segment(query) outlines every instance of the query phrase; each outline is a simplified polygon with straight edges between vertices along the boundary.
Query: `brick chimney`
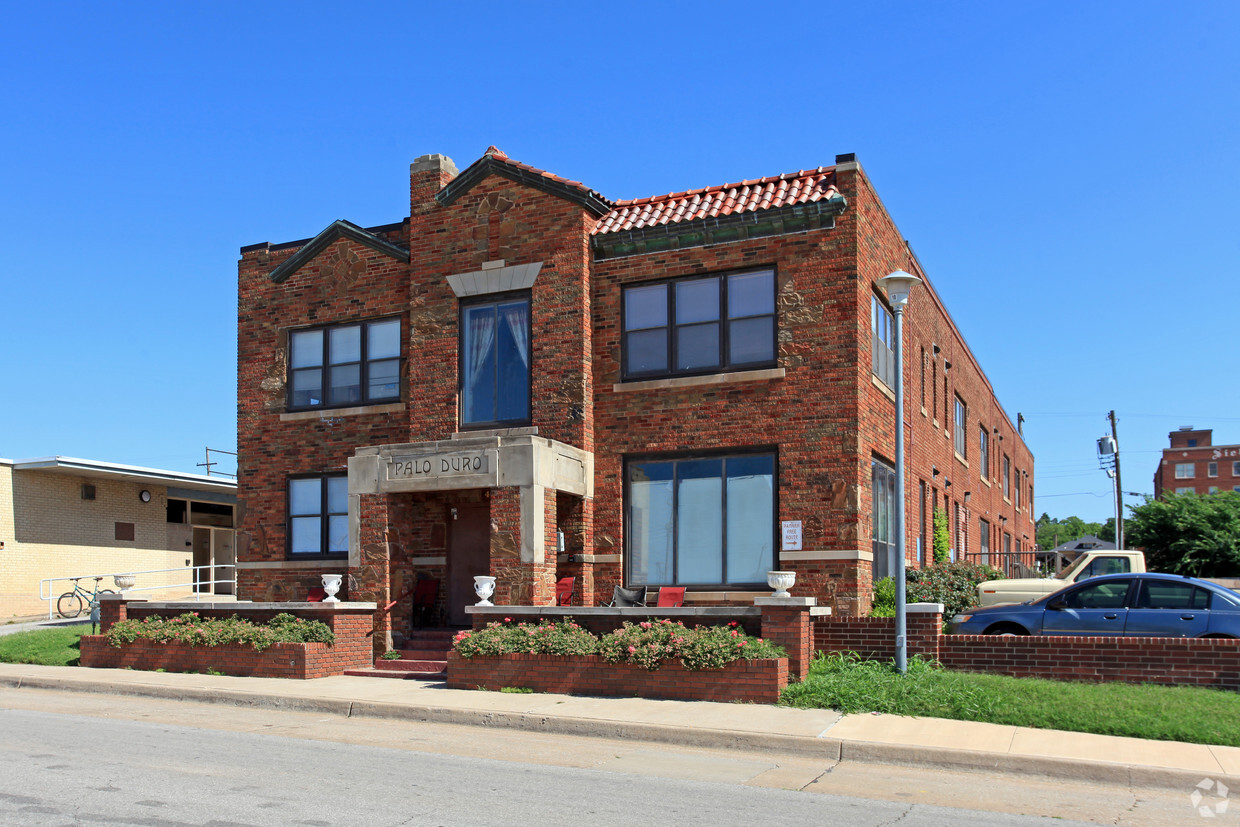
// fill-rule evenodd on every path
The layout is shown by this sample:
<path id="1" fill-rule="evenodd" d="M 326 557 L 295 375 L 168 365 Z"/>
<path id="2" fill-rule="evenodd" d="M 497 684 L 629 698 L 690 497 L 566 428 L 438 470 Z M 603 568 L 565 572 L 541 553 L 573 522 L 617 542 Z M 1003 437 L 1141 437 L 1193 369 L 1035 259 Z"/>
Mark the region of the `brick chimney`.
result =
<path id="1" fill-rule="evenodd" d="M 415 217 L 432 206 L 435 194 L 457 176 L 458 170 L 451 158 L 437 153 L 420 156 L 410 166 L 411 217 Z"/>

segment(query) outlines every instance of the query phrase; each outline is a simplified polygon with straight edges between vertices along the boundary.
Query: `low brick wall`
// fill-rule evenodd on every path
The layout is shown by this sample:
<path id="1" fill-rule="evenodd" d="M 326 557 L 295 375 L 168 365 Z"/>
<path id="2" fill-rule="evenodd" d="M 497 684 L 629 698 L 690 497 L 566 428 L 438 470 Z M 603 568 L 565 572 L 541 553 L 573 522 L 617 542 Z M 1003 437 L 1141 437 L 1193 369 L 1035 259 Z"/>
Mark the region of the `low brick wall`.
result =
<path id="1" fill-rule="evenodd" d="M 938 659 L 949 669 L 1064 680 L 1192 685 L 1240 691 L 1240 639 L 1206 639 L 1045 636 L 1007 637 L 975 635 L 947 635 L 942 638 Z"/>
<path id="2" fill-rule="evenodd" d="M 138 641 L 120 648 L 109 645 L 104 635 L 86 635 L 81 638 L 81 665 L 86 667 L 176 671 L 219 672 L 230 675 L 308 679 L 342 674 L 348 669 L 365 668 L 372 665 L 372 634 L 375 605 L 371 603 L 152 603 L 115 596 L 101 599 L 101 632 L 106 632 L 116 621 L 157 616 L 172 618 L 191 611 L 205 618 L 226 618 L 236 616 L 258 623 L 266 622 L 279 613 L 286 612 L 305 620 L 317 620 L 326 624 L 335 634 L 335 643 L 295 643 L 277 644 L 260 652 L 249 646 L 237 645 L 191 647 L 187 644 Z"/>
<path id="3" fill-rule="evenodd" d="M 629 664 L 613 664 L 598 656 L 565 656 L 514 654 L 485 657 L 463 658 L 453 650 L 448 657 L 447 688 L 497 690 L 507 687 L 525 687 L 535 691 L 561 694 L 763 703 L 774 704 L 788 682 L 788 661 L 784 658 L 734 662 L 720 670 L 687 671 L 679 662 L 667 662 L 654 672 Z"/>
<path id="4" fill-rule="evenodd" d="M 97 668 L 126 668 L 149 671 L 162 670 L 169 672 L 216 672 L 234 676 L 309 679 L 342 674 L 346 668 L 355 668 L 333 645 L 321 643 L 281 643 L 259 652 L 249 645 L 231 644 L 214 647 L 195 647 L 182 643 L 158 643 L 147 641 L 137 641 L 119 648 L 111 646 L 103 635 L 81 637 L 81 666 Z"/>
<path id="5" fill-rule="evenodd" d="M 947 669 L 1062 680 L 1190 685 L 1240 690 L 1240 640 L 1126 637 L 943 635 L 941 613 L 908 613 L 907 618 L 907 656 L 921 655 L 938 660 Z M 814 621 L 814 649 L 823 652 L 854 651 L 867 660 L 892 660 L 895 655 L 895 618 L 819 618 Z"/>

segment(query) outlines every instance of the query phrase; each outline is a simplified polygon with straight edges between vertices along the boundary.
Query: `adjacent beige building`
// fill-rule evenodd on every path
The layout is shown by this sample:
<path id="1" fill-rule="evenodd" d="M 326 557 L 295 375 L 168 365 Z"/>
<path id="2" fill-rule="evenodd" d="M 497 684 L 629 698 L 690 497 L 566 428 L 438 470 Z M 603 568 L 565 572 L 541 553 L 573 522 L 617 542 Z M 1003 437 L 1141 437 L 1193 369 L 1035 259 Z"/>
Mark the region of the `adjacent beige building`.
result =
<path id="1" fill-rule="evenodd" d="M 230 479 L 64 457 L 0 461 L 0 619 L 48 613 L 47 599 L 72 588 L 67 578 L 105 576 L 104 587 L 115 589 L 113 574 L 137 573 L 136 595 L 162 599 L 196 593 L 233 594 L 235 581 L 235 533 L 236 483 Z M 93 589 L 93 580 L 83 583 Z"/>

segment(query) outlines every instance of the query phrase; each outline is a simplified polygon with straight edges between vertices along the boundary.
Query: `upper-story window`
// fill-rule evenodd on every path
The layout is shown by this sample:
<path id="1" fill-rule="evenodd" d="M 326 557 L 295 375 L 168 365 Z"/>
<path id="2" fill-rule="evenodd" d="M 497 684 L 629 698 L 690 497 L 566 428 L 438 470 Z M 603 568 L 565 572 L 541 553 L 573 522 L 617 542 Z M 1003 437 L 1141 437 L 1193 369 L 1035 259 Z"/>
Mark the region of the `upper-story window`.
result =
<path id="1" fill-rule="evenodd" d="M 1207 477 L 1218 477 L 1218 463 L 1213 461 L 1208 463 L 1207 470 Z"/>
<path id="2" fill-rule="evenodd" d="M 289 378 L 288 409 L 353 406 L 396 400 L 400 395 L 400 319 L 386 319 L 361 323 L 344 324 L 291 331 L 289 335 Z"/>
<path id="3" fill-rule="evenodd" d="M 1194 477 L 1194 463 L 1190 462 L 1185 463 L 1175 463 L 1175 479 L 1190 479 Z"/>
<path id="4" fill-rule="evenodd" d="M 775 282 L 773 269 L 707 277 L 683 278 L 665 282 L 630 286 L 623 289 L 623 372 L 626 379 L 711 373 L 726 370 L 772 366 L 776 363 Z"/>
<path id="5" fill-rule="evenodd" d="M 872 295 L 871 313 L 872 327 L 872 373 L 890 387 L 895 388 L 895 358 L 893 342 L 894 338 L 894 322 L 893 315 L 876 295 Z"/>
<path id="6" fill-rule="evenodd" d="M 530 308 L 528 298 L 519 297 L 462 306 L 461 343 L 461 424 L 472 426 L 527 423 L 530 419 Z"/>
<path id="7" fill-rule="evenodd" d="M 1011 500 L 1011 462 L 1009 456 L 1004 455 L 1002 459 L 1002 495 L 1005 500 Z"/>
<path id="8" fill-rule="evenodd" d="M 962 399 L 957 395 L 954 400 L 955 404 L 954 421 L 954 450 L 961 458 L 967 458 L 966 429 L 965 425 L 967 413 L 967 407 Z"/>
<path id="9" fill-rule="evenodd" d="M 1233 461 L 1232 466 L 1232 477 L 1240 477 L 1240 461 Z"/>
<path id="10" fill-rule="evenodd" d="M 988 479 L 990 474 L 989 469 L 989 433 L 984 425 L 979 425 L 979 450 L 978 454 L 980 477 L 983 479 Z"/>

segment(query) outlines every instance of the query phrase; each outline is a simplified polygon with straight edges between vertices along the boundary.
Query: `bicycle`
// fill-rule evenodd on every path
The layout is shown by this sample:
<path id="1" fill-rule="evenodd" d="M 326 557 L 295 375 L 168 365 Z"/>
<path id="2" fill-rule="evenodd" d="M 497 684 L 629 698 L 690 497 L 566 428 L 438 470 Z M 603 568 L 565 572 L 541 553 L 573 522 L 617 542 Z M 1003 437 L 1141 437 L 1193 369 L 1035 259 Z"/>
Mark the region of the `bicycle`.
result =
<path id="1" fill-rule="evenodd" d="M 77 618 L 86 606 L 95 607 L 101 595 L 116 594 L 113 589 L 100 589 L 100 582 L 105 578 L 98 575 L 95 579 L 95 590 L 93 594 L 81 586 L 79 581 L 87 578 L 70 578 L 73 583 L 73 590 L 64 593 L 57 598 L 57 612 L 63 618 Z"/>

